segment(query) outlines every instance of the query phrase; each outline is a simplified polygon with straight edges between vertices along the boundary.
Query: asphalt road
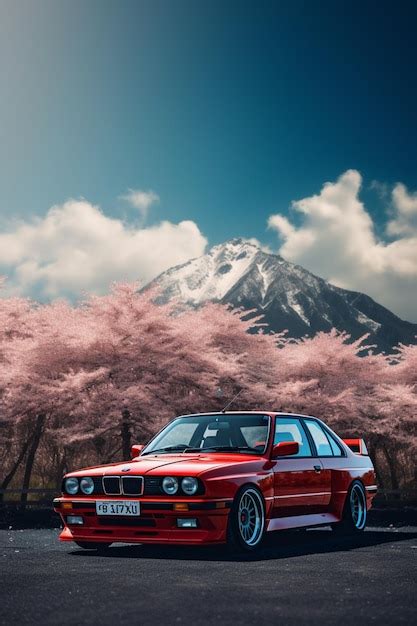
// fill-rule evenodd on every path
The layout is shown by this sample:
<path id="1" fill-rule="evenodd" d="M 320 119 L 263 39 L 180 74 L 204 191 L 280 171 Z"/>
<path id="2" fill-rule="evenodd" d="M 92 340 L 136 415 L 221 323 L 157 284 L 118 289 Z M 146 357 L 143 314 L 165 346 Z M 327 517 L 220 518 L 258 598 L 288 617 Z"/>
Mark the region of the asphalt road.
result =
<path id="1" fill-rule="evenodd" d="M 338 538 L 327 529 L 279 533 L 268 541 L 259 554 L 241 557 L 230 556 L 220 548 L 192 548 L 113 545 L 105 556 L 83 551 L 69 544 L 57 543 L 57 530 L 0 531 L 0 623 L 7 625 L 34 624 L 103 625 L 134 624 L 296 624 L 406 624 L 417 623 L 417 528 L 398 529 L 373 528 L 354 540 Z"/>

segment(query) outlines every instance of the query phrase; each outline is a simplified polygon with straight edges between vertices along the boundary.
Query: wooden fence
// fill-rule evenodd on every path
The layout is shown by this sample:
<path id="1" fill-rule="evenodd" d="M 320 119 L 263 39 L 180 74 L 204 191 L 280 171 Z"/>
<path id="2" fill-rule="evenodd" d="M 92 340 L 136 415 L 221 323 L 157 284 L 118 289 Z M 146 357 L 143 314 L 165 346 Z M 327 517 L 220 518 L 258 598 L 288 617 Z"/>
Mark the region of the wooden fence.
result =
<path id="1" fill-rule="evenodd" d="M 60 486 L 55 489 L 44 488 L 12 489 L 0 490 L 0 506 L 17 507 L 24 506 L 22 505 L 29 506 L 40 507 L 51 506 L 53 498 L 60 495 Z M 27 494 L 27 499 L 23 504 L 21 501 L 22 494 Z"/>

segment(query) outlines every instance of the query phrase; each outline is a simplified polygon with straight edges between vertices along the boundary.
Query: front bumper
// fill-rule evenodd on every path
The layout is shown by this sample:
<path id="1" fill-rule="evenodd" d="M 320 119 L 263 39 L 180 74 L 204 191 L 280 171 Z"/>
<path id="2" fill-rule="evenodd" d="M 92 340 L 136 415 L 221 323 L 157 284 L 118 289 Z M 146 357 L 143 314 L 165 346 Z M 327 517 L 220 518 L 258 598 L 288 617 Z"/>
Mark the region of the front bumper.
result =
<path id="1" fill-rule="evenodd" d="M 112 517 L 96 516 L 95 499 L 113 501 L 109 498 L 73 498 L 65 496 L 54 500 L 54 510 L 60 514 L 64 527 L 59 538 L 62 541 L 147 543 L 182 544 L 187 545 L 221 543 L 226 541 L 227 522 L 232 501 L 227 499 L 177 498 L 173 499 L 151 498 L 139 498 L 142 513 L 137 517 Z M 197 519 L 197 528 L 177 528 L 177 518 L 188 518 Z M 67 515 L 83 517 L 83 525 L 67 525 Z M 118 502 L 124 498 L 117 497 Z M 132 501 L 131 497 L 125 499 Z"/>

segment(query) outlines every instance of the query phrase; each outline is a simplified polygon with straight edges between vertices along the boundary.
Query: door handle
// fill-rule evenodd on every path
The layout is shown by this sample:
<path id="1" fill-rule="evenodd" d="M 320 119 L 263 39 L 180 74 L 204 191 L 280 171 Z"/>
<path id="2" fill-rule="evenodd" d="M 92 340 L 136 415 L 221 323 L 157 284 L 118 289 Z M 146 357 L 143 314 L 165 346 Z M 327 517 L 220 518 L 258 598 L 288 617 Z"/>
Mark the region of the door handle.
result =
<path id="1" fill-rule="evenodd" d="M 320 473 L 322 469 L 323 468 L 319 465 L 314 465 L 314 468 L 315 472 Z"/>

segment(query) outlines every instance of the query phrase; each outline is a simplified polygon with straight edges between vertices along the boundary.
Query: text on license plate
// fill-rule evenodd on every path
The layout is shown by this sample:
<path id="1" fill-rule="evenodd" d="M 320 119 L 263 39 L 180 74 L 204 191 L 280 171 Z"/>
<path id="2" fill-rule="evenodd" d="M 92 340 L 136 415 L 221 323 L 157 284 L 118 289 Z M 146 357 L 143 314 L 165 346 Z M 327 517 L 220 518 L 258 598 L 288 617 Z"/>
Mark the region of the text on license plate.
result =
<path id="1" fill-rule="evenodd" d="M 96 501 L 96 515 L 117 516 L 140 516 L 140 502 L 136 501 Z"/>

